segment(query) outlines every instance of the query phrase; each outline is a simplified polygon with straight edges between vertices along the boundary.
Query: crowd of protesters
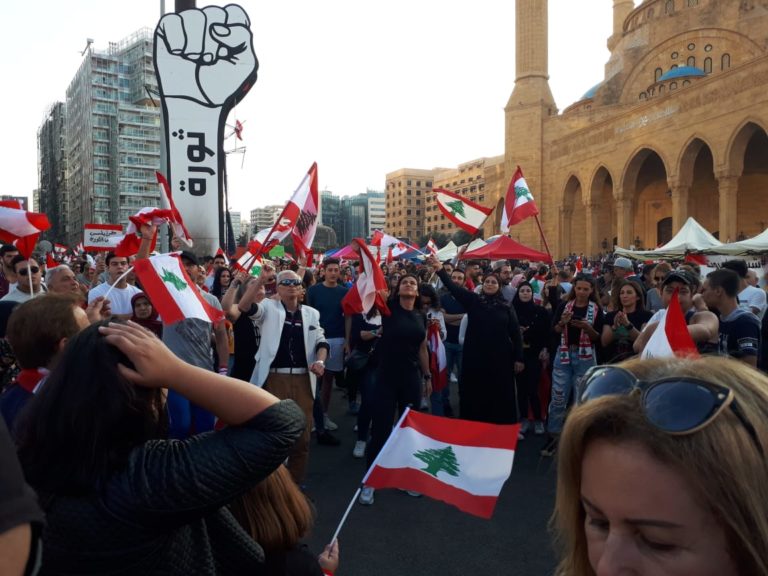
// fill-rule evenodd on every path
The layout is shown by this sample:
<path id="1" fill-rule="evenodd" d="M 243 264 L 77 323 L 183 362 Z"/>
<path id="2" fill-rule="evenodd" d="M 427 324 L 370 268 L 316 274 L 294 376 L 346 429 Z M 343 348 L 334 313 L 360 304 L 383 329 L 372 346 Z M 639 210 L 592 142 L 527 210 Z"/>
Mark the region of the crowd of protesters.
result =
<path id="1" fill-rule="evenodd" d="M 407 406 L 442 416 L 500 424 L 520 423 L 519 441 L 538 437 L 544 458 L 561 452 L 556 519 L 564 544 L 563 574 L 587 574 L 610 555 L 609 520 L 619 501 L 597 471 L 616 455 L 611 449 L 626 442 L 639 456 L 654 459 L 657 436 L 665 454 L 658 459 L 677 470 L 693 464 L 703 441 L 695 435 L 728 405 L 761 457 L 748 470 L 764 472 L 766 388 L 728 382 L 728 373 L 742 382 L 768 368 L 766 294 L 757 275 L 740 260 L 729 261 L 703 277 L 699 265 L 685 262 L 634 263 L 626 258 L 568 259 L 553 266 L 521 261 L 439 261 L 436 257 L 381 263 L 389 288 L 383 292 L 388 310 L 345 316 L 342 302 L 359 273 L 356 261 L 265 260 L 257 276 L 239 269 L 222 254 L 201 261 L 189 250 L 179 257 L 191 285 L 212 308 L 222 310 L 225 319 L 215 325 L 192 317 L 167 326 L 130 269 L 133 260 L 113 253 L 62 262 L 44 272 L 41 258 L 25 258 L 12 246 L 0 247 L 0 287 L 0 412 L 17 451 L 25 481 L 37 492 L 37 505 L 28 490 L 18 497 L 18 517 L 31 526 L 27 554 L 46 573 L 110 572 L 116 565 L 132 573 L 331 574 L 339 564 L 338 542 L 315 556 L 299 543 L 312 527 L 313 508 L 305 495 L 311 445 L 338 447 L 340 430 L 329 414 L 334 388 L 345 391 L 347 413 L 356 417 L 354 456 L 370 466 L 384 445 L 398 416 Z M 642 353 L 675 297 L 697 349 L 704 355 L 731 357 L 706 366 L 717 376 L 703 388 L 721 397 L 714 408 L 680 431 L 626 415 L 647 400 L 623 393 L 646 382 L 699 382 L 694 360 L 647 370 L 638 360 L 607 370 Z M 434 329 L 445 348 L 448 383 L 438 386 L 427 335 Z M 766 543 L 750 549 L 742 566 L 766 568 Z M 363 485 L 358 502 L 373 505 L 374 489 Z M 722 527 L 725 535 L 741 534 L 735 523 Z M 714 465 L 704 456 L 699 468 L 707 474 Z M 144 240 L 137 258 L 149 256 L 149 242 Z M 726 425 L 724 416 L 707 432 L 714 434 Z M 768 536 L 764 517 L 753 531 Z M 736 406 L 752 401 L 745 417 Z M 679 432 L 691 450 L 675 444 Z M 609 392 L 595 392 L 610 378 Z"/>

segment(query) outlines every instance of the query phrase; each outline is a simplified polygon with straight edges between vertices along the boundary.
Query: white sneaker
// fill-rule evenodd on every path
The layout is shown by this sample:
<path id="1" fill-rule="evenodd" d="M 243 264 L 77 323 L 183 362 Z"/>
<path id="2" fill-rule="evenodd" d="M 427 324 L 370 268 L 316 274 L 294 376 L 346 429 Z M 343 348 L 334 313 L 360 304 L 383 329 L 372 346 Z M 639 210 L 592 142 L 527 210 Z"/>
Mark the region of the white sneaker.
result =
<path id="1" fill-rule="evenodd" d="M 365 454 L 366 445 L 365 441 L 358 440 L 355 444 L 353 451 L 353 457 L 358 458 L 363 458 Z"/>
<path id="2" fill-rule="evenodd" d="M 536 421 L 534 425 L 534 431 L 535 435 L 543 435 L 545 432 L 545 427 L 543 422 L 541 421 Z"/>
<path id="3" fill-rule="evenodd" d="M 364 485 L 358 498 L 358 502 L 362 505 L 372 505 L 374 502 L 374 498 L 375 488 L 367 486 Z"/>
<path id="4" fill-rule="evenodd" d="M 338 430 L 338 425 L 331 421 L 327 415 L 324 415 L 324 426 L 326 430 L 330 431 L 334 431 Z"/>

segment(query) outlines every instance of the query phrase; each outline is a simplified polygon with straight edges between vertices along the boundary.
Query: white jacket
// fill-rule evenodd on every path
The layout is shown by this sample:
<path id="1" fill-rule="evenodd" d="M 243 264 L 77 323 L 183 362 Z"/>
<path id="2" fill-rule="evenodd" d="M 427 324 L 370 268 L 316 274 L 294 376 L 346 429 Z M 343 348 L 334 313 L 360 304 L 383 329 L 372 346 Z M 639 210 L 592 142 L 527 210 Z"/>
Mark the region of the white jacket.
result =
<path id="1" fill-rule="evenodd" d="M 251 318 L 255 325 L 259 326 L 261 336 L 260 345 L 255 357 L 255 366 L 250 381 L 261 387 L 266 381 L 270 367 L 276 356 L 279 346 L 286 316 L 285 308 L 280 300 L 264 299 L 258 305 L 258 310 Z M 326 342 L 323 330 L 319 321 L 319 312 L 315 309 L 306 305 L 301 305 L 302 323 L 307 365 L 309 368 L 315 361 L 315 351 L 318 344 Z M 316 375 L 309 372 L 312 393 L 314 398 L 316 387 Z"/>

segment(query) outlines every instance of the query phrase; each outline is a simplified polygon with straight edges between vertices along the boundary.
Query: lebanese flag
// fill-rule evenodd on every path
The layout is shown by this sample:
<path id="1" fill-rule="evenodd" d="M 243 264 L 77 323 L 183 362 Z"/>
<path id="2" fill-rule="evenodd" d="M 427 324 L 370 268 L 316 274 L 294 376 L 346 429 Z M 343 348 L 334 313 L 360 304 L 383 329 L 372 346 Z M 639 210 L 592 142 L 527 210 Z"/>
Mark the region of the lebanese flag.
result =
<path id="1" fill-rule="evenodd" d="M 684 315 L 678 299 L 678 289 L 676 288 L 664 315 L 646 345 L 641 355 L 641 359 L 652 358 L 680 356 L 695 357 L 699 356 L 698 350 L 688 330 Z"/>
<path id="2" fill-rule="evenodd" d="M 241 271 L 249 274 L 253 276 L 259 276 L 263 267 L 263 263 L 261 259 L 254 257 L 254 254 L 249 251 L 245 251 L 238 261 L 233 264 L 233 266 L 237 271 Z"/>
<path id="3" fill-rule="evenodd" d="M 237 139 L 242 141 L 243 124 L 238 120 L 235 121 L 234 134 L 236 135 Z"/>
<path id="4" fill-rule="evenodd" d="M 18 201 L 8 200 L 10 201 L 0 201 L 0 241 L 15 245 L 21 254 L 27 258 L 31 257 L 40 233 L 50 228 L 50 223 L 46 214 L 29 212 L 21 208 Z"/>
<path id="5" fill-rule="evenodd" d="M 375 488 L 396 488 L 415 491 L 455 506 L 465 512 L 487 519 L 491 518 L 502 487 L 511 473 L 520 425 L 499 425 L 434 416 L 413 411 L 408 408 L 364 478 L 363 484 Z"/>
<path id="6" fill-rule="evenodd" d="M 68 248 L 67 246 L 61 244 L 55 243 L 54 246 L 54 250 L 56 254 L 63 254 L 67 252 Z"/>
<path id="7" fill-rule="evenodd" d="M 507 233 L 510 226 L 517 224 L 530 216 L 534 216 L 539 214 L 539 212 L 523 175 L 521 168 L 518 165 L 516 170 L 509 185 L 505 201 L 501 219 L 501 229 L 502 233 Z"/>
<path id="8" fill-rule="evenodd" d="M 372 236 L 371 245 L 379 247 L 379 249 L 388 248 L 392 253 L 392 257 L 396 258 L 405 253 L 414 250 L 419 252 L 421 251 L 414 247 L 394 236 L 385 233 L 380 230 L 375 230 Z"/>
<path id="9" fill-rule="evenodd" d="M 379 291 L 387 288 L 387 283 L 382 270 L 376 263 L 372 255 L 362 239 L 357 238 L 352 241 L 353 248 L 359 251 L 360 261 L 359 273 L 357 279 L 342 300 L 342 308 L 345 315 L 349 316 L 361 313 L 368 313 L 375 305 L 381 314 L 390 315 L 389 309 Z"/>
<path id="10" fill-rule="evenodd" d="M 57 262 L 54 258 L 52 253 L 48 252 L 47 254 L 46 252 L 46 269 L 50 270 L 51 269 L 59 266 L 59 262 Z"/>
<path id="11" fill-rule="evenodd" d="M 141 240 L 139 234 L 140 228 L 144 225 L 158 225 L 166 221 L 167 215 L 170 211 L 151 207 L 146 207 L 141 209 L 134 215 L 129 217 L 129 222 L 126 228 L 126 232 L 120 240 L 114 250 L 117 256 L 131 257 L 137 254 L 140 248 Z M 154 234 L 151 245 L 150 252 L 155 250 L 157 238 L 157 233 Z"/>
<path id="12" fill-rule="evenodd" d="M 272 249 L 279 244 L 279 240 L 273 238 L 268 240 L 270 234 L 272 230 L 266 228 L 259 231 L 247 245 L 247 250 L 254 255 L 268 254 Z"/>
<path id="13" fill-rule="evenodd" d="M 175 204 L 172 197 L 170 185 L 164 175 L 160 172 L 156 172 L 156 177 L 160 187 L 161 205 L 164 206 L 168 213 L 164 218 L 166 219 L 173 230 L 174 235 L 179 238 L 190 247 L 193 246 L 193 241 L 184 224 L 182 217 Z"/>
<path id="14" fill-rule="evenodd" d="M 299 204 L 301 210 L 292 231 L 292 235 L 296 256 L 299 257 L 306 255 L 311 251 L 312 244 L 314 240 L 319 219 L 318 215 L 319 206 L 317 164 L 316 161 L 311 167 L 308 173 L 300 185 L 299 189 L 308 188 L 300 193 L 305 199 L 303 204 Z"/>
<path id="15" fill-rule="evenodd" d="M 164 325 L 170 325 L 187 318 L 197 318 L 207 322 L 216 323 L 223 319 L 224 313 L 208 304 L 187 274 L 180 260 L 179 253 L 155 255 L 149 258 L 137 260 L 134 265 L 134 270 L 142 285 L 159 314 Z"/>
<path id="16" fill-rule="evenodd" d="M 436 322 L 429 322 L 427 334 L 427 339 L 430 352 L 430 370 L 432 377 L 432 385 L 433 391 L 437 392 L 442 390 L 446 387 L 448 383 L 447 360 L 445 348 L 440 333 L 440 324 Z"/>
<path id="17" fill-rule="evenodd" d="M 582 258 L 583 257 L 579 256 L 576 261 L 575 265 L 575 269 L 577 273 L 581 273 L 583 270 L 583 263 Z"/>
<path id="18" fill-rule="evenodd" d="M 425 250 L 429 253 L 433 255 L 436 255 L 438 251 L 438 247 L 437 246 L 431 237 L 430 237 L 426 245 Z"/>
<path id="19" fill-rule="evenodd" d="M 471 234 L 475 234 L 483 225 L 486 219 L 492 212 L 494 208 L 488 208 L 464 198 L 459 195 L 447 190 L 440 188 L 434 189 L 436 202 L 438 207 L 447 218 L 456 225 Z"/>

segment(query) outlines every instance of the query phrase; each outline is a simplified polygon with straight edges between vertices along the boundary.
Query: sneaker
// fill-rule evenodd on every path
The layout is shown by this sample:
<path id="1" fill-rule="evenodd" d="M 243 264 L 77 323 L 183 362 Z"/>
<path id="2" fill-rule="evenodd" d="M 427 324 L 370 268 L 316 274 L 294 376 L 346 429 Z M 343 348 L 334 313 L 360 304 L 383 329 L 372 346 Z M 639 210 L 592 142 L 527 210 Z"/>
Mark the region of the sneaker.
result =
<path id="1" fill-rule="evenodd" d="M 363 458 L 365 454 L 366 442 L 359 439 L 355 444 L 353 451 L 353 457 L 358 458 Z"/>
<path id="2" fill-rule="evenodd" d="M 318 434 L 317 439 L 317 443 L 320 445 L 332 446 L 336 446 L 340 445 L 340 440 L 331 434 L 327 430 L 321 434 Z"/>
<path id="3" fill-rule="evenodd" d="M 558 440 L 556 437 L 551 437 L 545 446 L 541 449 L 540 454 L 546 457 L 553 457 L 557 450 Z"/>
<path id="4" fill-rule="evenodd" d="M 338 430 L 338 425 L 331 420 L 330 419 L 327 415 L 324 415 L 324 426 L 326 430 L 333 431 Z"/>
<path id="5" fill-rule="evenodd" d="M 374 498 L 375 488 L 367 486 L 363 486 L 360 494 L 358 498 L 358 502 L 362 505 L 372 505 L 374 502 Z"/>
<path id="6" fill-rule="evenodd" d="M 524 435 L 528 433 L 530 431 L 531 425 L 530 421 L 526 419 L 522 419 L 521 425 L 520 432 Z"/>
<path id="7" fill-rule="evenodd" d="M 539 436 L 545 434 L 545 427 L 543 422 L 541 421 L 536 421 L 534 424 L 534 431 L 535 435 Z"/>

